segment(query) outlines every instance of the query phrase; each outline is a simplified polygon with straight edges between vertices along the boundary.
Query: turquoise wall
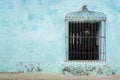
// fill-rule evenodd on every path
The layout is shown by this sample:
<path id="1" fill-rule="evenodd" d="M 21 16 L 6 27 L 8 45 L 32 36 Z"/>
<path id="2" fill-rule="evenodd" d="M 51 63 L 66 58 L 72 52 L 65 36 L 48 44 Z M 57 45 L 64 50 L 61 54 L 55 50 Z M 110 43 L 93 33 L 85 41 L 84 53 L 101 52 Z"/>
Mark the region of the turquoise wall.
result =
<path id="1" fill-rule="evenodd" d="M 106 25 L 107 29 L 107 40 L 106 38 L 107 44 L 106 43 L 107 49 L 106 48 L 107 55 L 107 60 L 106 64 L 110 64 L 111 68 L 119 70 L 120 68 L 120 47 L 119 49 L 120 42 L 119 44 L 120 38 L 120 25 L 119 27 L 120 21 L 120 5 L 120 1 L 118 0 L 73 0 L 22 0 L 0 0 L 0 72 L 6 72 L 13 71 L 17 72 L 21 71 L 28 72 L 30 67 L 34 67 L 34 69 L 33 73 L 34 72 L 38 71 L 36 70 L 35 69 L 41 68 L 43 73 L 55 73 L 60 74 L 61 72 L 62 66 L 69 64 L 73 65 L 74 63 L 65 63 L 65 25 L 64 18 L 67 13 L 72 11 L 76 11 L 81 9 L 82 5 L 86 4 L 90 10 L 99 11 L 105 13 L 107 17 L 107 21 Z M 97 63 L 89 63 L 92 64 L 99 64 Z M 101 64 L 103 63 L 98 63 Z"/>

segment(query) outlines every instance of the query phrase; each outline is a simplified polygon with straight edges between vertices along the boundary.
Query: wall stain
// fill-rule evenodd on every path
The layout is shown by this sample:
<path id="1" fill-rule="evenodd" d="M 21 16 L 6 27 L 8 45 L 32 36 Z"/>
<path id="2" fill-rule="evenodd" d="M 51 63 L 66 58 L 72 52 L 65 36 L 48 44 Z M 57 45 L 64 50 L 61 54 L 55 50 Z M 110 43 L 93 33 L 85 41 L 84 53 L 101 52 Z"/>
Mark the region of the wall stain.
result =
<path id="1" fill-rule="evenodd" d="M 94 75 L 100 75 L 98 76 L 103 75 L 110 76 L 111 75 L 115 75 L 117 72 L 117 70 L 113 69 L 110 68 L 109 65 L 105 65 L 97 67 L 98 66 L 87 65 L 83 66 L 79 65 L 81 66 L 75 66 L 77 67 L 73 66 L 70 65 L 65 67 L 62 69 L 62 74 L 67 75 L 69 74 L 74 75 L 84 76 L 85 74 L 85 76 Z"/>
<path id="2" fill-rule="evenodd" d="M 26 71 L 21 70 L 17 71 L 20 72 L 24 73 L 25 72 L 29 73 L 36 72 L 40 72 L 44 70 L 41 68 L 39 63 L 35 63 L 31 64 L 33 63 L 28 64 L 24 64 L 21 62 L 20 62 L 15 66 L 20 66 L 24 68 L 25 70 Z"/>

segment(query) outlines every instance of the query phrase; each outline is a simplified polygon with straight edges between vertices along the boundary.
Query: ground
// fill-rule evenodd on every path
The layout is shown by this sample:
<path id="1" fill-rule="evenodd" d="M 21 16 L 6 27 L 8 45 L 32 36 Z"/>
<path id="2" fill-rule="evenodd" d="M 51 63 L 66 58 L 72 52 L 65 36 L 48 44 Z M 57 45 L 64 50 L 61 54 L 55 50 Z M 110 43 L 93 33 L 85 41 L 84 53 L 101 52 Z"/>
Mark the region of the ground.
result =
<path id="1" fill-rule="evenodd" d="M 98 76 L 100 77 L 92 76 L 73 76 L 59 75 L 47 74 L 33 73 L 28 73 L 30 74 L 26 73 L 1 73 L 0 76 L 0 80 L 120 80 L 120 75 L 110 76 Z"/>

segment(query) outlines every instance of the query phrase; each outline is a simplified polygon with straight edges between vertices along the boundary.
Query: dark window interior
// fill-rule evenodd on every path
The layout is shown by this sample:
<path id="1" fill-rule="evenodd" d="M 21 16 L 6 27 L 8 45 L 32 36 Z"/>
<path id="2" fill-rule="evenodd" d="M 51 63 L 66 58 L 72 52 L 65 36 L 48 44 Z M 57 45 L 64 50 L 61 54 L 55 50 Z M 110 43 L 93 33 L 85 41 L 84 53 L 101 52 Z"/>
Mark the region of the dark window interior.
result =
<path id="1" fill-rule="evenodd" d="M 99 40 L 98 42 L 99 37 L 98 39 L 99 33 L 99 22 L 93 22 L 95 23 L 87 22 L 84 23 L 80 22 L 71 22 L 73 21 L 69 22 L 69 54 L 68 59 L 71 60 L 99 60 Z"/>

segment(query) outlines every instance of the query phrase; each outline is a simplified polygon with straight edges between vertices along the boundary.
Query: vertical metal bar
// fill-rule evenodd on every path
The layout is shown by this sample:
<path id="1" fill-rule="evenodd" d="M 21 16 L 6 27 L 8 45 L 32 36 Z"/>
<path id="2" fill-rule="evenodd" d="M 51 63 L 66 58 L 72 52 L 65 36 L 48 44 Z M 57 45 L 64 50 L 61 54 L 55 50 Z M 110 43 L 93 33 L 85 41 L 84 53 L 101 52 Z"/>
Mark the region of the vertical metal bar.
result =
<path id="1" fill-rule="evenodd" d="M 98 60 L 100 60 L 99 51 L 99 29 L 100 25 L 99 27 L 100 23 L 98 21 L 97 28 L 97 38 L 96 42 L 97 48 L 97 52 Z"/>
<path id="2" fill-rule="evenodd" d="M 75 21 L 73 26 L 74 28 L 74 55 L 73 53 L 74 57 L 73 59 L 75 60 L 76 56 L 76 23 Z"/>
<path id="3" fill-rule="evenodd" d="M 92 44 L 91 42 L 92 48 L 92 60 L 94 60 L 94 43 L 93 45 L 94 37 L 94 22 L 92 25 L 92 33 L 93 31 L 92 38 Z"/>
<path id="4" fill-rule="evenodd" d="M 72 42 L 72 25 L 71 20 L 69 23 L 69 33 L 71 33 L 70 36 L 70 38 Z M 73 49 L 72 44 L 73 43 L 71 42 L 70 47 L 69 50 L 70 48 L 69 53 L 69 60 L 71 60 L 71 54 L 73 50 L 72 47 Z"/>
<path id="5" fill-rule="evenodd" d="M 79 48 L 79 22 L 77 20 L 77 60 L 78 60 Z"/>
<path id="6" fill-rule="evenodd" d="M 72 40 L 72 34 L 71 29 L 72 31 L 71 26 L 71 22 L 69 20 L 69 27 L 68 25 L 69 30 L 68 28 L 69 32 L 69 51 L 68 55 L 69 53 L 68 57 L 69 55 L 69 60 L 71 60 L 71 56 L 72 48 L 72 42 L 70 43 L 71 38 Z"/>
<path id="7" fill-rule="evenodd" d="M 86 38 L 87 40 L 86 31 L 86 23 L 84 23 L 84 38 L 85 36 L 84 41 L 84 60 L 86 60 L 86 40 L 87 42 Z"/>
<path id="8" fill-rule="evenodd" d="M 85 33 L 86 38 L 85 41 L 86 39 L 85 44 L 85 53 L 86 51 L 85 55 L 86 53 L 85 60 L 87 60 L 87 49 L 88 43 L 87 45 L 88 39 L 88 34 L 87 23 L 84 24 L 86 25 L 85 28 L 86 26 Z"/>
<path id="9" fill-rule="evenodd" d="M 84 57 L 84 61 L 86 56 L 85 45 L 86 47 L 85 38 L 86 40 L 85 32 L 86 26 L 84 21 L 83 25 L 84 23 L 84 55 L 83 53 Z"/>
<path id="10" fill-rule="evenodd" d="M 95 42 L 94 44 L 95 38 L 95 31 L 96 23 L 94 23 L 93 28 L 93 36 L 94 34 L 93 39 L 93 55 L 94 53 L 93 58 L 95 62 Z"/>
<path id="11" fill-rule="evenodd" d="M 102 21 L 101 32 L 101 61 L 103 61 L 103 39 L 102 41 L 103 35 L 103 23 Z"/>
<path id="12" fill-rule="evenodd" d="M 97 28 L 98 26 L 96 21 L 95 32 L 95 60 L 98 60 L 97 48 L 96 44 L 97 38 Z"/>
<path id="13" fill-rule="evenodd" d="M 91 42 L 92 36 L 92 29 L 91 24 L 93 24 L 89 22 L 88 25 L 89 23 L 90 31 L 90 48 L 89 46 L 90 51 L 90 57 L 89 55 L 90 59 L 91 61 L 92 59 L 92 55 L 91 51 L 92 52 L 91 48 L 92 48 Z"/>
<path id="14" fill-rule="evenodd" d="M 74 59 L 73 57 L 74 61 L 76 57 L 76 25 L 74 21 L 74 27 L 73 25 L 74 29 Z"/>
<path id="15" fill-rule="evenodd" d="M 87 22 L 88 32 L 88 38 L 87 45 L 88 43 L 87 50 L 87 60 L 90 60 L 90 53 L 89 55 L 90 51 L 89 48 L 90 50 L 90 28 L 88 23 Z"/>
<path id="16" fill-rule="evenodd" d="M 81 54 L 80 55 L 82 61 L 83 55 L 82 57 L 83 51 L 84 40 L 83 35 L 83 25 L 81 21 L 81 40 L 82 38 L 81 47 Z"/>
<path id="17" fill-rule="evenodd" d="M 85 34 L 86 29 L 86 25 L 84 21 L 84 61 L 86 58 L 86 38 L 87 40 L 86 36 L 86 32 Z"/>
<path id="18" fill-rule="evenodd" d="M 102 61 L 104 61 L 104 21 L 102 21 L 102 38 L 101 36 L 102 42 L 102 48 L 101 46 L 102 50 L 102 54 L 101 52 L 102 56 Z"/>
<path id="19" fill-rule="evenodd" d="M 83 27 L 83 22 L 81 22 L 81 34 L 82 32 L 81 36 L 82 40 L 81 48 L 81 52 L 80 57 L 81 55 L 81 61 L 83 59 L 83 55 L 82 57 L 84 46 L 83 47 L 84 43 L 84 39 L 83 30 L 84 32 Z"/>
<path id="20" fill-rule="evenodd" d="M 88 60 L 88 49 L 87 49 L 89 46 L 88 47 L 89 35 L 88 24 L 86 22 L 86 56 L 86 60 Z"/>
<path id="21" fill-rule="evenodd" d="M 87 60 L 91 60 L 89 58 L 89 49 L 90 45 L 89 47 L 90 36 L 90 32 L 89 28 L 90 30 L 88 23 L 87 24 L 87 32 L 88 30 L 87 36 L 87 40 L 88 38 L 87 43 Z"/>
<path id="22" fill-rule="evenodd" d="M 81 21 L 81 41 L 82 39 L 81 46 L 81 52 L 80 57 L 81 55 L 81 61 L 82 59 L 83 55 L 82 57 L 83 51 L 84 40 L 83 35 L 83 29 L 82 25 L 83 25 Z"/>
<path id="23" fill-rule="evenodd" d="M 80 31 L 79 30 L 79 20 L 77 24 L 78 24 L 77 27 L 78 25 L 78 52 L 77 57 L 78 55 L 77 59 L 79 60 L 79 41 L 80 37 L 79 33 Z"/>
<path id="24" fill-rule="evenodd" d="M 76 61 L 76 57 L 77 49 L 77 43 L 76 45 L 77 38 L 76 37 L 77 37 L 76 33 L 77 35 L 77 25 L 76 20 L 74 24 L 75 24 L 75 59 Z"/>
<path id="25" fill-rule="evenodd" d="M 87 26 L 88 28 L 87 23 L 85 23 L 86 27 L 86 40 L 85 47 L 86 55 L 85 60 L 87 60 L 88 54 L 87 56 L 88 52 L 87 50 L 88 44 L 88 39 L 89 41 L 88 36 L 89 38 L 88 34 L 88 30 Z"/>
<path id="26" fill-rule="evenodd" d="M 88 43 L 87 52 L 87 59 L 90 60 L 90 49 L 89 51 L 90 47 L 90 27 L 88 22 L 87 24 L 89 33 L 88 34 L 88 40 L 87 45 Z"/>
<path id="27" fill-rule="evenodd" d="M 103 49 L 104 53 L 104 61 L 106 61 L 106 22 L 104 20 L 103 24 L 104 22 L 103 28 L 104 26 L 104 36 L 103 34 L 104 38 L 103 36 L 104 42 L 104 51 Z"/>
<path id="28" fill-rule="evenodd" d="M 73 29 L 73 33 L 74 37 L 73 38 L 74 42 L 73 46 L 74 44 L 73 48 L 74 46 L 73 58 L 74 61 L 75 59 L 76 48 L 75 45 L 76 45 L 75 40 L 75 22 L 73 22 L 73 27 L 72 25 Z"/>
<path id="29" fill-rule="evenodd" d="M 92 42 L 93 38 L 93 23 L 90 24 L 92 34 L 91 32 L 91 49 L 90 47 L 91 51 L 91 60 L 93 60 L 93 45 L 92 44 L 93 40 Z"/>
<path id="30" fill-rule="evenodd" d="M 76 59 L 76 22 L 74 22 L 74 29 L 75 27 L 74 31 L 75 39 L 74 37 L 74 41 L 75 45 L 74 43 L 75 48 L 74 59 L 75 61 Z"/>
<path id="31" fill-rule="evenodd" d="M 104 36 L 105 38 L 104 33 L 104 20 L 103 22 L 103 27 L 102 25 L 103 29 L 103 33 L 101 34 L 103 34 L 102 38 L 103 42 L 103 62 L 105 59 L 105 55 L 104 48 L 105 50 L 104 43 L 105 45 L 104 38 L 105 40 Z"/>
<path id="32" fill-rule="evenodd" d="M 99 26 L 97 21 L 96 32 L 96 52 L 97 60 L 99 60 L 99 57 L 98 50 L 99 52 L 98 47 L 98 30 Z"/>
<path id="33" fill-rule="evenodd" d="M 104 38 L 105 42 L 105 46 L 104 44 L 105 48 L 105 62 L 106 60 L 106 21 L 104 21 L 104 34 L 105 40 Z"/>
<path id="34" fill-rule="evenodd" d="M 90 54 L 89 48 L 90 50 L 90 31 L 89 24 L 87 22 L 88 30 L 88 38 L 87 45 L 88 43 L 87 50 L 87 59 L 90 60 L 90 56 L 89 52 Z"/>
<path id="35" fill-rule="evenodd" d="M 93 35 L 92 26 L 92 22 L 89 22 L 90 32 L 90 48 L 89 46 L 90 50 L 90 59 L 92 62 L 92 43 L 91 45 L 92 41 L 92 33 Z"/>
<path id="36" fill-rule="evenodd" d="M 101 36 L 102 28 L 102 22 L 100 22 L 99 33 L 99 52 L 100 56 L 98 57 L 100 57 L 100 61 L 102 61 L 101 56 L 101 38 L 102 34 Z"/>
<path id="37" fill-rule="evenodd" d="M 97 44 L 96 42 L 97 46 L 97 47 L 98 52 L 97 50 L 98 57 L 98 61 L 100 59 L 99 52 L 99 31 L 100 23 L 99 21 L 97 28 Z"/>
<path id="38" fill-rule="evenodd" d="M 82 58 L 84 61 L 85 53 L 84 55 L 85 51 L 85 37 L 84 33 L 85 29 L 84 22 L 82 23 L 83 33 L 83 49 Z"/>
<path id="39" fill-rule="evenodd" d="M 71 45 L 69 40 L 70 40 L 71 37 L 70 32 L 71 34 L 70 29 L 70 22 L 68 22 L 68 27 L 69 35 L 68 46 L 69 46 L 68 53 L 69 61 L 70 59 L 70 52 L 71 48 L 70 50 Z"/>
<path id="40" fill-rule="evenodd" d="M 71 32 L 72 34 L 71 37 L 73 42 L 73 28 L 72 26 L 73 24 L 74 23 L 70 22 Z M 72 43 L 71 46 L 70 59 L 71 61 L 72 59 L 73 47 L 73 43 L 72 41 Z"/>
<path id="41" fill-rule="evenodd" d="M 95 52 L 95 60 L 99 59 L 98 58 L 97 53 L 96 42 L 96 38 L 97 40 L 96 35 L 97 28 L 96 30 L 97 26 L 98 28 L 97 23 L 96 21 L 95 27 L 95 39 L 94 37 L 95 43 L 95 47 L 94 45 L 95 49 L 94 48 Z"/>
<path id="42" fill-rule="evenodd" d="M 81 60 L 81 45 L 82 41 L 81 43 L 82 39 L 81 35 L 82 37 L 81 32 L 81 22 L 79 22 L 79 52 L 78 57 L 79 55 L 79 60 Z"/>
<path id="43" fill-rule="evenodd" d="M 88 38 L 87 43 L 87 60 L 90 60 L 89 51 L 89 49 L 90 45 L 89 47 L 90 36 L 90 32 L 89 28 L 90 30 L 88 23 L 87 24 L 88 36 L 87 40 Z"/>
<path id="44" fill-rule="evenodd" d="M 68 59 L 67 55 L 68 57 L 67 53 L 68 55 L 67 46 L 68 45 L 69 47 L 69 42 L 67 43 L 66 38 L 68 37 L 66 36 L 68 36 L 70 35 L 66 33 L 67 31 L 66 32 L 67 29 L 66 28 L 70 27 L 66 25 L 68 24 L 66 20 L 65 21 L 65 43 L 66 55 L 66 62 Z M 67 40 L 70 41 L 68 40 L 69 38 L 69 36 L 68 38 Z"/>
<path id="45" fill-rule="evenodd" d="M 97 27 L 97 23 L 96 21 L 95 28 L 95 39 L 94 37 L 95 43 L 93 44 L 95 44 L 94 48 L 95 47 L 94 51 L 95 49 L 95 60 L 99 59 L 98 58 L 97 54 L 97 50 L 96 46 L 97 48 L 96 43 L 96 41 L 97 37 L 96 39 L 97 34 L 96 36 Z"/>
<path id="46" fill-rule="evenodd" d="M 67 51 L 67 55 L 66 55 L 67 60 L 70 60 L 70 44 L 69 43 L 70 43 L 69 40 L 70 39 L 70 22 L 67 23 L 69 25 L 66 26 L 68 28 L 68 34 L 67 33 L 66 34 L 68 36 L 68 42 L 67 45 L 68 45 L 68 51 Z M 66 31 L 67 32 L 67 31 Z"/>
<path id="47" fill-rule="evenodd" d="M 93 41 L 94 43 L 94 23 L 92 23 L 92 34 L 93 32 L 91 42 L 92 49 L 92 53 L 91 51 L 92 55 L 92 60 L 94 60 L 94 46 Z"/>
<path id="48" fill-rule="evenodd" d="M 104 31 L 103 33 L 103 26 L 104 24 L 102 20 L 101 32 L 101 59 L 102 57 L 101 61 L 104 61 L 104 52 L 103 48 L 104 50 L 103 44 L 104 40 L 103 39 L 104 36 L 103 35 Z"/>
<path id="49" fill-rule="evenodd" d="M 77 22 L 75 22 L 75 61 L 77 56 L 77 54 L 76 56 L 77 52 Z"/>
<path id="50" fill-rule="evenodd" d="M 97 23 L 95 23 L 94 26 L 94 60 L 98 59 L 97 58 L 96 53 L 96 31 Z"/>
<path id="51" fill-rule="evenodd" d="M 71 54 L 71 60 L 73 60 L 73 56 L 74 50 L 74 31 L 73 22 L 71 22 L 72 24 L 72 42 L 73 40 L 72 49 L 72 54 L 71 52 L 72 56 Z"/>

